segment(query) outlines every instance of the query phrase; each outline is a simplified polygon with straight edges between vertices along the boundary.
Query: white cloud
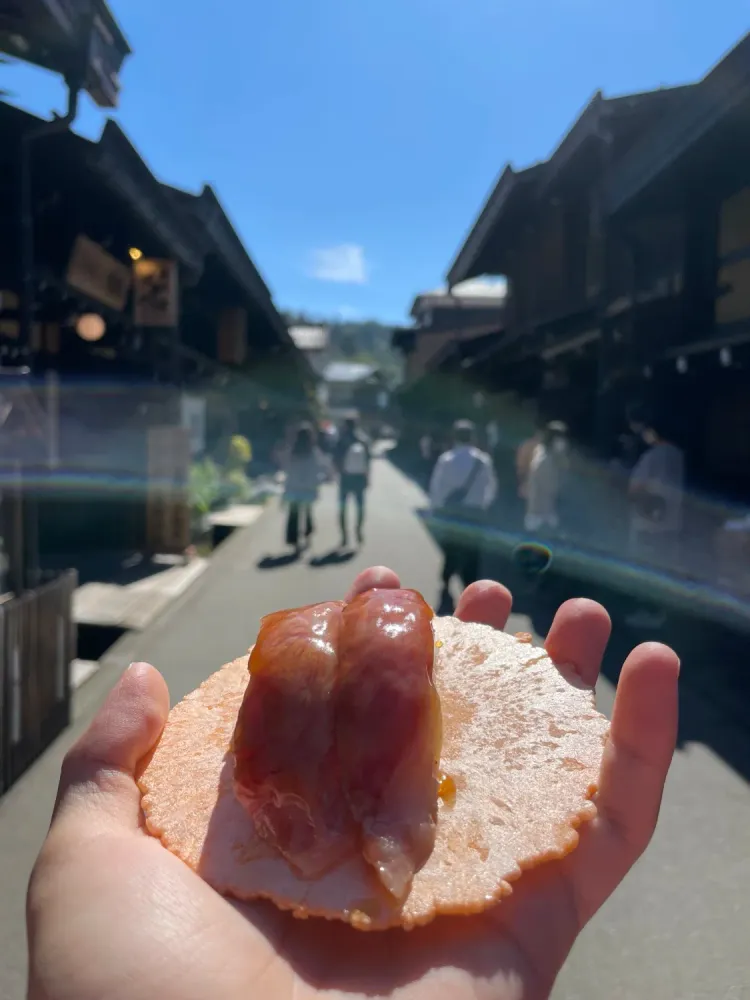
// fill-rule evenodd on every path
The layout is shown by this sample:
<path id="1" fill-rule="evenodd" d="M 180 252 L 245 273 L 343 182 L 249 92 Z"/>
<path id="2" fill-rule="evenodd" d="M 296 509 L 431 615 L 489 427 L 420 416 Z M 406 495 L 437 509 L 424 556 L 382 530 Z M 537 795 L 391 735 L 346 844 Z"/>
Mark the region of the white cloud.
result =
<path id="1" fill-rule="evenodd" d="M 363 284 L 367 283 L 367 269 L 363 247 L 355 244 L 342 244 L 337 246 L 326 248 L 318 248 L 312 252 L 309 272 L 310 276 L 319 280 L 344 283 Z"/>

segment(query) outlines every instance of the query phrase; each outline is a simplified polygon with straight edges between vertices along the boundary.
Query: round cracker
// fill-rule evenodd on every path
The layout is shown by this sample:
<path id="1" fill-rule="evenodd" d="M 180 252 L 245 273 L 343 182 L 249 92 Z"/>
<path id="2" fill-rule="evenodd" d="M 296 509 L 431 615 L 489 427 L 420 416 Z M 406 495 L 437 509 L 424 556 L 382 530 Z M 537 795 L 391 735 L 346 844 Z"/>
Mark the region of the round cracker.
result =
<path id="1" fill-rule="evenodd" d="M 162 736 L 139 778 L 147 829 L 219 892 L 241 899 L 266 897 L 300 917 L 315 916 L 343 919 L 362 929 L 423 925 L 440 913 L 464 914 L 481 911 L 508 894 L 522 870 L 569 853 L 578 843 L 577 827 L 596 813 L 592 802 L 609 724 L 595 709 L 593 692 L 570 669 L 555 665 L 543 650 L 486 626 L 446 617 L 434 619 L 436 643 L 435 682 L 441 697 L 444 729 L 441 768 L 456 783 L 455 801 L 440 802 L 435 847 L 427 863 L 416 875 L 404 905 L 396 910 L 378 887 L 373 871 L 358 857 L 313 881 L 304 881 L 255 834 L 251 819 L 233 795 L 230 741 L 248 679 L 247 656 L 227 664 L 172 709 Z"/>

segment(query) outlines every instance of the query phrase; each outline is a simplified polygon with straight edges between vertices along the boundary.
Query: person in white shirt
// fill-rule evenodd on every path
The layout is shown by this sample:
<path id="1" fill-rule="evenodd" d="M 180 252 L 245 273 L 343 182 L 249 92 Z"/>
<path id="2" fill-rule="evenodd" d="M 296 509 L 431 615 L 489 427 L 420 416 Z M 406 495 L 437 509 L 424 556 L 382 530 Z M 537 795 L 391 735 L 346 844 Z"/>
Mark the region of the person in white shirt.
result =
<path id="1" fill-rule="evenodd" d="M 497 489 L 496 478 L 490 457 L 474 446 L 475 427 L 471 421 L 459 420 L 453 427 L 454 446 L 439 457 L 432 474 L 429 490 L 430 505 L 433 512 L 460 522 L 476 520 L 494 501 Z M 446 541 L 443 546 L 445 556 L 442 574 L 444 598 L 447 594 L 450 582 L 454 575 L 459 575 L 465 586 L 478 579 L 479 555 L 479 541 Z"/>
<path id="2" fill-rule="evenodd" d="M 347 503 L 350 496 L 354 498 L 357 513 L 356 530 L 358 544 L 362 544 L 364 539 L 363 532 L 365 512 L 365 495 L 369 485 L 371 461 L 371 452 L 369 442 L 359 429 L 356 417 L 347 418 L 333 454 L 333 460 L 339 475 L 339 518 L 341 534 L 341 547 L 348 548 L 347 511 Z"/>
<path id="3" fill-rule="evenodd" d="M 559 528 L 558 502 L 565 473 L 568 466 L 568 453 L 567 428 L 563 423 L 555 421 L 548 424 L 543 433 L 531 452 L 526 483 L 526 512 L 523 525 L 528 532 L 548 529 L 555 531 Z"/>
<path id="4" fill-rule="evenodd" d="M 328 472 L 328 462 L 316 444 L 315 435 L 312 425 L 304 421 L 297 429 L 291 448 L 282 456 L 281 460 L 285 476 L 284 500 L 288 503 L 288 515 L 286 529 L 286 543 L 293 546 L 298 556 L 304 546 L 309 545 L 314 530 L 313 507 L 318 495 L 318 488 Z"/>

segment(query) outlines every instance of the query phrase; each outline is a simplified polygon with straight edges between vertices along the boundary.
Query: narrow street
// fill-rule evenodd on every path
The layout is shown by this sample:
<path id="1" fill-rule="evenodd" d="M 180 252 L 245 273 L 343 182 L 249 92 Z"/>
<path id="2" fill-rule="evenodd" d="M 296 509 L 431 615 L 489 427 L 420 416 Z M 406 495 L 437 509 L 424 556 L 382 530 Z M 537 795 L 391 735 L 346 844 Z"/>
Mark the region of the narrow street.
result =
<path id="1" fill-rule="evenodd" d="M 253 640 L 261 616 L 276 609 L 344 595 L 355 573 L 373 563 L 386 563 L 433 602 L 438 594 L 439 551 L 413 510 L 425 502 L 421 490 L 383 459 L 375 463 L 363 548 L 345 562 L 330 554 L 338 540 L 334 487 L 327 486 L 317 512 L 318 528 L 312 551 L 298 563 L 274 565 L 274 557 L 283 552 L 283 517 L 275 503 L 254 527 L 235 535 L 219 550 L 195 586 L 143 633 L 128 636 L 115 647 L 101 671 L 81 689 L 76 699 L 74 724 L 0 803 L 0 883 L 4 890 L 0 917 L 0 998 L 20 1000 L 25 996 L 24 892 L 28 875 L 47 826 L 62 754 L 88 721 L 120 670 L 134 659 L 148 659 L 164 673 L 175 702 L 224 662 L 242 653 Z M 645 997 L 738 1000 L 750 996 L 747 943 L 750 938 L 750 912 L 747 902 L 750 868 L 747 832 L 750 828 L 750 789 L 742 776 L 704 743 L 684 742 L 675 757 L 657 835 L 646 858 L 582 936 L 560 978 L 555 1000 L 628 1000 Z M 748 760 L 748 735 L 730 733 L 716 713 L 688 691 L 683 694 L 689 712 L 703 723 L 696 731 L 733 740 Z M 612 684 L 602 679 L 599 693 L 602 710 L 611 709 Z M 529 629 L 529 618 L 515 615 L 509 626 L 512 631 Z"/>

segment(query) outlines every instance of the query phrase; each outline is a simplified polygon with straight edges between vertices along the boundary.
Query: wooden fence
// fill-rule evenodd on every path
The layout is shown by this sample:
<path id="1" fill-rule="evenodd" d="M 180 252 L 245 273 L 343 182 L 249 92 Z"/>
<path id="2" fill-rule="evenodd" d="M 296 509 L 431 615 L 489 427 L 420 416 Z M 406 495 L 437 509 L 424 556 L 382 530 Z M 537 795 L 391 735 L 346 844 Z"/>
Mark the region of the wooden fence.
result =
<path id="1" fill-rule="evenodd" d="M 76 634 L 72 614 L 72 597 L 77 584 L 77 572 L 70 570 L 57 577 L 0 604 L 0 785 L 0 793 L 6 790 L 46 748 L 70 722 L 70 665 L 76 654 Z"/>

